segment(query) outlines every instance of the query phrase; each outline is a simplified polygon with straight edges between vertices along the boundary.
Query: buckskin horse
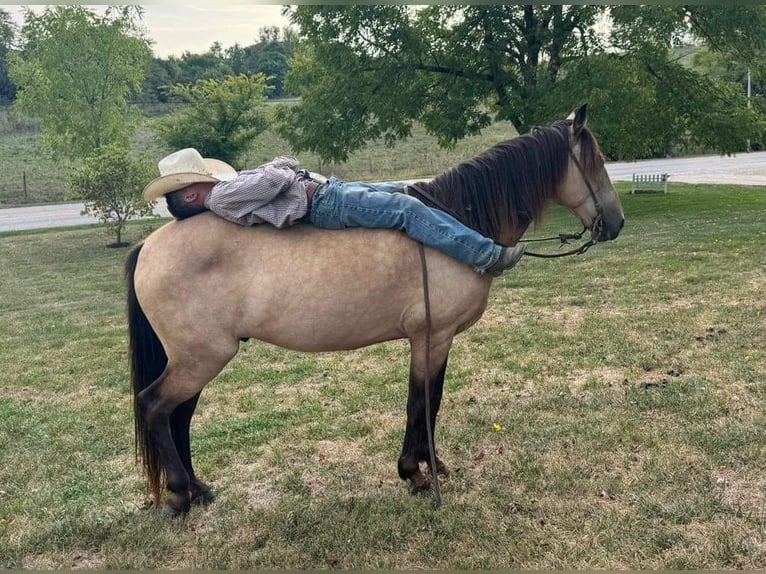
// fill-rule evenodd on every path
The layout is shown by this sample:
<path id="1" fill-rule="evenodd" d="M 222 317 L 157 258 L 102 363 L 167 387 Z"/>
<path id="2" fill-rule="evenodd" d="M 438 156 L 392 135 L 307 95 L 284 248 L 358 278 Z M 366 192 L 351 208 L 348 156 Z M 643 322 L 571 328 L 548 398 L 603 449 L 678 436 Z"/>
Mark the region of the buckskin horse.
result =
<path id="1" fill-rule="evenodd" d="M 191 503 L 213 501 L 213 491 L 194 473 L 190 448 L 190 423 L 202 390 L 238 352 L 240 341 L 253 338 L 289 349 L 313 352 L 350 350 L 393 339 L 408 338 L 411 350 L 406 429 L 397 470 L 414 491 L 429 488 L 430 478 L 419 470 L 424 461 L 432 474 L 446 469 L 441 461 L 428 455 L 434 452 L 432 433 L 441 400 L 449 350 L 454 336 L 477 322 L 486 308 L 492 278 L 432 249 L 425 248 L 431 311 L 427 321 L 418 244 L 399 231 L 364 229 L 328 231 L 301 224 L 284 231 L 267 226 L 243 227 L 206 213 L 162 226 L 129 254 L 126 264 L 130 348 L 137 456 L 141 458 L 156 507 L 160 507 L 163 483 L 167 490 L 163 511 L 171 516 L 187 512 Z M 500 144 L 414 188 L 428 202 L 447 208 L 468 225 L 503 245 L 516 245 L 530 224 L 538 222 L 550 201 L 570 209 L 590 231 L 592 243 L 616 238 L 624 223 L 623 211 L 593 134 L 587 127 L 585 105 L 565 119 Z M 431 414 L 426 416 L 426 388 Z"/>

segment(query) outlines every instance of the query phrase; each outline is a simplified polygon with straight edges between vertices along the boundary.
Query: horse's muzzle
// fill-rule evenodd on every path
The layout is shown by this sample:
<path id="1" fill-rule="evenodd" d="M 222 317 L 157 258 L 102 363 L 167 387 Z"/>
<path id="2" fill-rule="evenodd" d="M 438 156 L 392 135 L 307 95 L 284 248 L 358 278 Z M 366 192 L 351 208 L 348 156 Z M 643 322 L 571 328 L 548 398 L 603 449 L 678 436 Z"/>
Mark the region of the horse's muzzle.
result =
<path id="1" fill-rule="evenodd" d="M 595 239 L 596 241 L 601 242 L 615 239 L 617 237 L 624 226 L 625 221 L 623 216 L 621 216 L 612 223 L 607 223 L 602 215 L 599 215 L 596 219 L 591 227 L 591 237 Z"/>

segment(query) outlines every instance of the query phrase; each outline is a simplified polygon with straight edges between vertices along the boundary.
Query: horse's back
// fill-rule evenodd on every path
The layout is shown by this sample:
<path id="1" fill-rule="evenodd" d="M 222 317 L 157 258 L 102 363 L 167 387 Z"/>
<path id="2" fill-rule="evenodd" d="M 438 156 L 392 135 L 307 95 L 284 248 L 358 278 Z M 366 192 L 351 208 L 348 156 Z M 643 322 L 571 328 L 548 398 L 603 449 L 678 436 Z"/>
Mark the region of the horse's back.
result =
<path id="1" fill-rule="evenodd" d="M 144 244 L 136 271 L 136 294 L 162 340 L 162 332 L 181 328 L 238 338 L 253 337 L 291 349 L 322 351 L 356 348 L 381 341 L 408 336 L 413 324 L 423 321 L 423 297 L 421 268 L 417 244 L 399 231 L 360 229 L 331 231 L 300 225 L 282 231 L 266 225 L 245 227 L 229 223 L 209 213 L 170 223 L 152 234 Z M 428 249 L 428 258 L 434 320 L 437 328 L 441 317 L 446 321 L 473 321 L 483 312 L 489 282 L 466 265 Z"/>

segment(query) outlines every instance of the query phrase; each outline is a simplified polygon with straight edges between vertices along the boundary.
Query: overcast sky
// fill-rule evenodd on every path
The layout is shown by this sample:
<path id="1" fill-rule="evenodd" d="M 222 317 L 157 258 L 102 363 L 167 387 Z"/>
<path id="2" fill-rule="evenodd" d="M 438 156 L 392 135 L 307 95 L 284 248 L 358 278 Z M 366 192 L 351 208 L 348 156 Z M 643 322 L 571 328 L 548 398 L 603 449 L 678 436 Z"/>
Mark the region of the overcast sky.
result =
<path id="1" fill-rule="evenodd" d="M 226 48 L 237 42 L 244 46 L 255 43 L 260 27 L 275 25 L 281 27 L 288 25 L 287 19 L 281 15 L 283 4 L 234 4 L 219 2 L 214 5 L 209 2 L 201 4 L 186 4 L 168 3 L 143 5 L 145 12 L 143 22 L 148 31 L 148 35 L 154 42 L 152 46 L 156 56 L 165 57 L 172 55 L 180 56 L 185 50 L 195 53 L 205 52 L 217 40 Z M 0 8 L 12 14 L 18 24 L 23 24 L 23 14 L 22 5 L 0 5 Z M 44 9 L 41 5 L 29 6 L 36 11 Z M 100 11 L 104 6 L 90 6 Z"/>

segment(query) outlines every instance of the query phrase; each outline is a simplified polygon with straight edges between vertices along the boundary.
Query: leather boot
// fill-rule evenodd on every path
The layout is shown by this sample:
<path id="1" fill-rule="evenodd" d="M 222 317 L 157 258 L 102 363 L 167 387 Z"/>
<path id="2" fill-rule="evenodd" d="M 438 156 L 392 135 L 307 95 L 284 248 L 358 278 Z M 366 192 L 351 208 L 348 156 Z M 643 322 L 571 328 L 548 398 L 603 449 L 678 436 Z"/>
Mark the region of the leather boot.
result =
<path id="1" fill-rule="evenodd" d="M 486 269 L 485 273 L 495 277 L 499 276 L 504 271 L 513 268 L 524 254 L 527 244 L 521 243 L 511 247 L 502 247 L 500 254 L 496 262 Z"/>

